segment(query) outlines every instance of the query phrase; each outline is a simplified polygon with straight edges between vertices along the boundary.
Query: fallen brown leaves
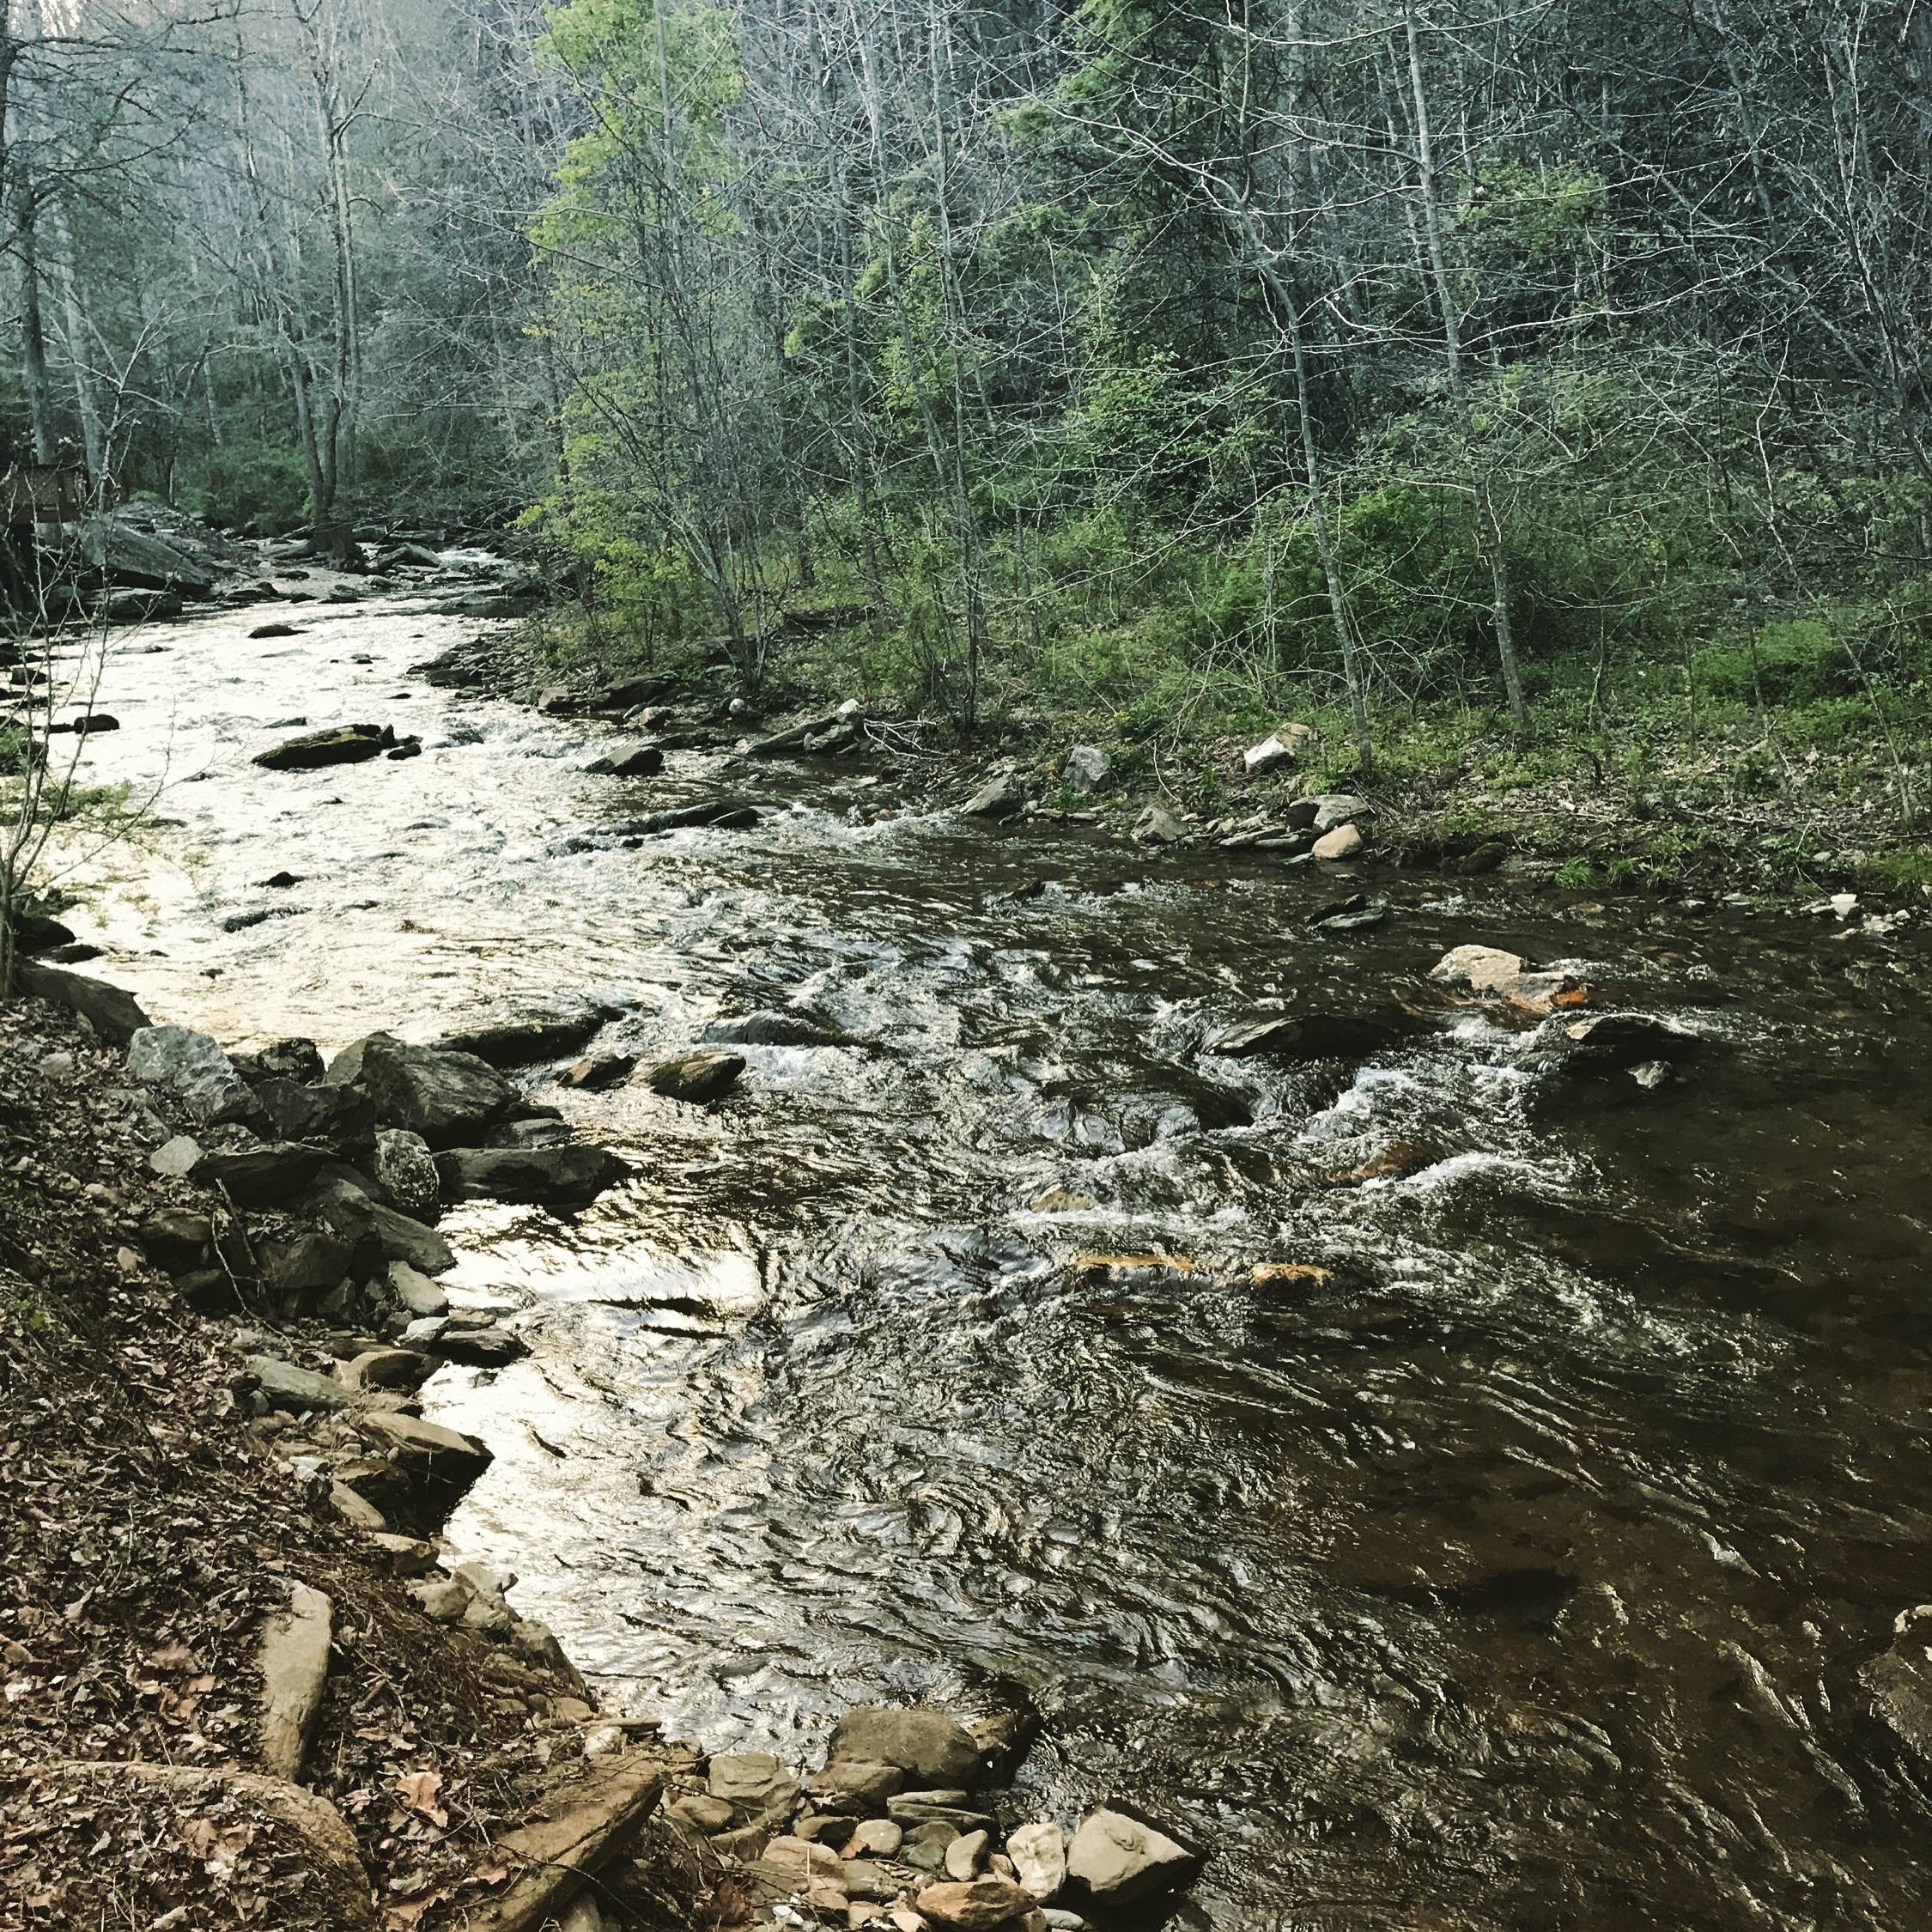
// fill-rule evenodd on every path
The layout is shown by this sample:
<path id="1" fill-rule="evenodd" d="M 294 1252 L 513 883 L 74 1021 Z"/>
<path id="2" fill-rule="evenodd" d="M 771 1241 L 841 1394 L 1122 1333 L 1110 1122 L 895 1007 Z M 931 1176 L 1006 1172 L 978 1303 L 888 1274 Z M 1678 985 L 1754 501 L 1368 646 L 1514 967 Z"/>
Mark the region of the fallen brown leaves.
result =
<path id="1" fill-rule="evenodd" d="M 447 1923 L 506 1874 L 487 1850 L 491 1838 L 525 1816 L 557 1763 L 581 1752 L 574 1728 L 538 1717 L 562 1687 L 501 1646 L 431 1624 L 287 1461 L 294 1434 L 239 1413 L 230 1388 L 239 1365 L 228 1325 L 195 1315 L 131 1252 L 136 1224 L 159 1206 L 199 1204 L 184 1183 L 153 1177 L 130 1130 L 126 1067 L 50 1010 L 28 1004 L 0 1010 L 0 1932 L 114 1924 L 147 1932 L 256 1925 L 315 1932 L 343 1923 L 303 1875 L 303 1858 L 274 1822 L 241 1805 L 64 1785 L 56 1767 L 70 1759 L 255 1768 L 259 1626 L 294 1575 L 328 1592 L 337 1608 L 336 1649 L 309 1776 L 350 1824 L 382 1903 L 403 1932 Z"/>

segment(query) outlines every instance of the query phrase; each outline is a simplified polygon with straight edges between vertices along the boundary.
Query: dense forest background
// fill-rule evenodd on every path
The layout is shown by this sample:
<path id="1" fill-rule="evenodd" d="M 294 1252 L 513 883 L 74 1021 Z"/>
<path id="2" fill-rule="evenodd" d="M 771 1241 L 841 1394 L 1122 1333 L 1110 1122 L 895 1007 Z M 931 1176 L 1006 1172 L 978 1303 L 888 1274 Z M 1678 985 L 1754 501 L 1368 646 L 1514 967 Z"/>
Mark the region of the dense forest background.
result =
<path id="1" fill-rule="evenodd" d="M 1932 665 L 1932 13 L 1923 0 L 6 0 L 0 203 L 10 276 L 0 428 L 18 457 L 59 458 L 225 522 L 271 532 L 344 520 L 520 524 L 581 598 L 593 643 L 650 658 L 703 639 L 755 679 L 804 637 L 819 683 L 882 691 L 967 724 L 1018 705 L 1114 713 L 1124 731 L 1323 716 L 1339 738 L 1486 728 L 1510 738 L 1594 732 L 1602 756 L 1640 757 L 1649 720 L 1692 745 L 1727 733 L 1726 785 L 1790 786 L 1804 757 L 1860 746 L 1911 807 Z"/>

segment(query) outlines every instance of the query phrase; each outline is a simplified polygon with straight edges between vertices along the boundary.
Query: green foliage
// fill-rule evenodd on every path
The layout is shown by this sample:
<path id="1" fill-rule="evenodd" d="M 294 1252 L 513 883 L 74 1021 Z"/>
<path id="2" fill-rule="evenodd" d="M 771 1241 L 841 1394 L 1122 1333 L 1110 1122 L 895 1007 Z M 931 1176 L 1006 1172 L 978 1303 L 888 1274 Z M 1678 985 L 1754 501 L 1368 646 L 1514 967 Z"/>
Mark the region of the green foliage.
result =
<path id="1" fill-rule="evenodd" d="M 1607 188 L 1601 174 L 1591 170 L 1527 165 L 1504 161 L 1490 163 L 1478 179 L 1465 179 L 1457 197 L 1457 214 L 1462 229 L 1486 247 L 1504 246 L 1530 264 L 1541 266 L 1585 254 L 1598 246 L 1607 213 Z"/>
<path id="2" fill-rule="evenodd" d="M 1746 704 L 1763 701 L 1772 705 L 1810 704 L 1856 693 L 1860 684 L 1856 665 L 1828 623 L 1812 617 L 1766 622 L 1754 640 L 1714 647 L 1698 654 L 1696 669 L 1700 688 L 1714 697 Z"/>
<path id="3" fill-rule="evenodd" d="M 309 488 L 301 456 L 286 444 L 236 436 L 219 446 L 201 451 L 185 472 L 176 495 L 183 507 L 228 526 L 252 525 L 271 535 L 301 528 L 309 514 Z"/>

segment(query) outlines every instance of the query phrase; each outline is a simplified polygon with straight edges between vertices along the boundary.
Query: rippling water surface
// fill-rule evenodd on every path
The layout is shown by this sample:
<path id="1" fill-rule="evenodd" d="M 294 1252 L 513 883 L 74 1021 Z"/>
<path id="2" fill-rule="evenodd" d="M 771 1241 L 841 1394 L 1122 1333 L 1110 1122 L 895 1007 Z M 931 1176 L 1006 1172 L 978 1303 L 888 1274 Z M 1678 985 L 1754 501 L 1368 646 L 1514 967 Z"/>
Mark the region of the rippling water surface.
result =
<path id="1" fill-rule="evenodd" d="M 330 1048 L 380 1025 L 416 1037 L 562 994 L 607 999 L 606 1048 L 683 1046 L 716 1020 L 775 1009 L 850 1044 L 750 1047 L 742 1091 L 707 1115 L 634 1091 L 558 1097 L 577 1127 L 634 1158 L 637 1179 L 575 1222 L 484 1208 L 456 1218 L 464 1296 L 514 1306 L 536 1352 L 507 1372 L 445 1371 L 429 1389 L 435 1412 L 488 1436 L 498 1461 L 452 1527 L 460 1546 L 501 1558 L 608 1697 L 708 1741 L 751 1741 L 801 1758 L 853 1700 L 1030 1694 L 1045 1722 L 1021 1779 L 1028 1805 L 1127 1795 L 1183 1820 L 1216 1854 L 1181 1918 L 1219 1928 L 1920 1927 L 1932 1911 L 1923 1771 L 1869 1716 L 1858 1673 L 1932 1587 L 1926 975 L 1919 945 L 1625 902 L 1566 911 L 1507 883 L 1367 874 L 1392 911 L 1376 929 L 1328 938 L 1306 924 L 1339 884 L 1242 854 L 1150 855 L 1074 826 L 994 830 L 895 808 L 896 768 L 769 769 L 677 753 L 658 781 L 585 775 L 611 732 L 428 689 L 410 668 L 475 629 L 389 603 L 210 618 L 145 634 L 105 694 L 125 730 L 89 741 L 94 771 L 160 791 L 154 830 L 91 865 L 105 968 L 160 1012 L 237 1042 L 307 1032 Z M 1654 1093 L 1626 1079 L 1563 1089 L 1525 1063 L 1528 1036 L 1427 1006 L 1419 976 L 1446 947 L 1505 944 L 1707 1036 L 1693 1073 Z M 1215 1030 L 1271 1003 L 1425 1020 L 1413 1040 L 1367 1062 L 1297 1068 L 1204 1053 Z M 428 745 L 421 760 L 276 777 L 247 763 L 292 719 L 387 720 Z M 773 807 L 755 832 L 683 831 L 627 849 L 602 830 L 660 805 L 726 793 Z M 1404 1178 L 1336 1182 L 1398 1142 L 1426 1163 Z M 1074 1266 L 1093 1251 L 1173 1258 L 1123 1274 Z M 288 614 L 299 637 L 248 643 L 252 625 Z"/>

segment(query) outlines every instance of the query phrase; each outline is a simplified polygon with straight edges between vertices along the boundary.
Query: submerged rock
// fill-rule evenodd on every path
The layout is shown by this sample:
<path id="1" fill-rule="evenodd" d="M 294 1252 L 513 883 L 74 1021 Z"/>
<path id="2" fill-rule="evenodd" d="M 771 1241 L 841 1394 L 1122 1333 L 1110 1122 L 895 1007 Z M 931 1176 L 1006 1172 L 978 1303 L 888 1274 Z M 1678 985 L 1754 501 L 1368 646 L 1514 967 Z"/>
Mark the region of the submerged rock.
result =
<path id="1" fill-rule="evenodd" d="M 529 1346 L 516 1334 L 496 1325 L 480 1328 L 464 1328 L 452 1324 L 428 1347 L 433 1353 L 447 1360 L 470 1366 L 501 1368 L 529 1354 Z"/>
<path id="2" fill-rule="evenodd" d="M 473 1055 L 500 1069 L 533 1065 L 575 1048 L 593 1036 L 605 1020 L 603 1009 L 586 1002 L 534 1012 L 447 1034 L 436 1043 L 440 1051 Z"/>
<path id="3" fill-rule="evenodd" d="M 562 1120 L 546 1117 L 518 1118 L 500 1123 L 490 1131 L 485 1145 L 492 1148 L 519 1149 L 556 1147 L 568 1145 L 574 1138 L 571 1129 Z"/>
<path id="4" fill-rule="evenodd" d="M 255 765 L 275 771 L 307 770 L 374 760 L 396 742 L 386 727 L 354 723 L 307 733 L 289 739 L 254 756 Z"/>
<path id="5" fill-rule="evenodd" d="M 1260 1018 L 1212 1036 L 1203 1050 L 1218 1057 L 1239 1058 L 1260 1055 L 1299 1060 L 1360 1058 L 1388 1049 L 1412 1030 L 1383 1020 L 1345 1014 L 1304 1014 Z"/>
<path id="6" fill-rule="evenodd" d="M 1552 1066 L 1567 1075 L 1586 1076 L 1619 1072 L 1654 1064 L 1672 1067 L 1700 1054 L 1704 1045 L 1702 1036 L 1651 1014 L 1623 1011 L 1572 1020 L 1559 1015 L 1546 1022 L 1537 1036 L 1532 1063 Z"/>
<path id="7" fill-rule="evenodd" d="M 599 757 L 584 768 L 588 774 L 625 777 L 647 777 L 659 775 L 664 769 L 665 753 L 658 746 L 642 746 L 621 753 Z"/>
<path id="8" fill-rule="evenodd" d="M 490 1199 L 555 1206 L 585 1206 L 628 1176 L 631 1170 L 628 1163 L 607 1149 L 587 1145 L 568 1145 L 548 1147 L 454 1149 L 440 1153 L 434 1165 L 445 1192 L 453 1200 Z"/>
<path id="9" fill-rule="evenodd" d="M 744 1017 L 716 1020 L 706 1025 L 700 1036 L 704 1042 L 716 1044 L 821 1048 L 852 1045 L 851 1037 L 840 1030 L 803 1013 L 763 1009 Z"/>
<path id="10" fill-rule="evenodd" d="M 746 1066 L 743 1055 L 725 1050 L 698 1050 L 663 1059 L 646 1066 L 635 1076 L 635 1083 L 645 1084 L 663 1097 L 696 1104 L 707 1104 L 722 1097 L 737 1084 Z"/>

